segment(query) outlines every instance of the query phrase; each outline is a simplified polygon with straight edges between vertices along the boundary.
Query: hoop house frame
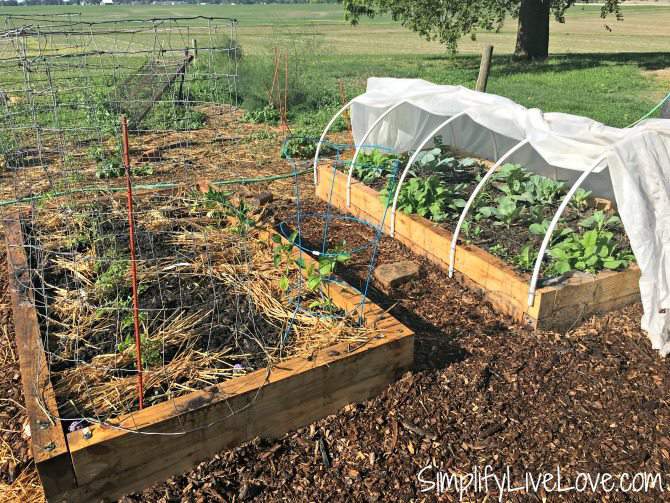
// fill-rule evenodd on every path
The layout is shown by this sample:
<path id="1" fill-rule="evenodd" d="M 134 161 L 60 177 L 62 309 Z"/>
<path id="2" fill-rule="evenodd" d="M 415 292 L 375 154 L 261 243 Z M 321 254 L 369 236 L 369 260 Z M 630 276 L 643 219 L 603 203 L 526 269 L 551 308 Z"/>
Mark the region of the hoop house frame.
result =
<path id="1" fill-rule="evenodd" d="M 492 130 L 491 134 L 496 161 L 487 171 L 467 200 L 452 234 L 438 229 L 429 221 L 420 217 L 402 215 L 404 235 L 396 236 L 399 216 L 397 210 L 398 199 L 407 175 L 427 144 L 445 127 L 452 125 L 452 141 L 457 142 L 453 126 L 457 119 L 467 116 L 467 112 L 460 112 L 445 119 L 418 143 L 402 172 L 395 190 L 390 218 L 384 225 L 389 236 L 399 239 L 419 254 L 427 256 L 447 270 L 451 279 L 458 270 L 460 279 L 472 280 L 476 287 L 490 290 L 485 281 L 481 282 L 476 270 L 473 275 L 467 268 L 459 267 L 459 262 L 470 261 L 473 251 L 477 248 L 477 259 L 489 264 L 483 268 L 490 271 L 492 267 L 507 271 L 502 275 L 514 276 L 515 290 L 521 291 L 520 283 L 525 283 L 524 294 L 513 293 L 516 300 L 502 299 L 494 303 L 502 310 L 538 328 L 563 328 L 574 323 L 575 314 L 556 316 L 563 319 L 552 319 L 556 313 L 554 308 L 566 310 L 565 304 L 570 302 L 568 293 L 557 293 L 565 286 L 565 290 L 576 289 L 575 298 L 590 296 L 595 300 L 577 316 L 608 310 L 639 300 L 639 289 L 637 285 L 639 271 L 636 264 L 621 272 L 604 271 L 591 278 L 569 279 L 565 285 L 538 288 L 541 267 L 554 231 L 565 209 L 578 189 L 606 158 L 606 152 L 601 154 L 576 180 L 563 198 L 550 223 L 534 262 L 532 274 L 525 279 L 492 255 L 471 245 L 459 245 L 458 241 L 461 229 L 478 195 L 502 165 L 523 148 L 531 144 L 528 138 L 522 139 L 498 157 L 498 147 Z M 327 192 L 334 205 L 355 215 L 379 220 L 373 198 L 379 198 L 378 192 L 356 181 L 352 183 L 353 167 L 368 138 L 392 112 L 408 102 L 401 101 L 387 108 L 368 128 L 357 145 L 345 181 L 343 173 L 338 173 L 333 180 L 334 186 L 327 191 L 321 186 L 326 181 L 319 181 L 319 157 L 320 147 L 334 121 L 353 104 L 354 99 L 339 110 L 326 127 L 321 135 L 314 160 L 314 177 L 319 196 L 323 198 Z M 537 298 L 540 294 L 545 298 L 553 297 L 552 306 L 548 308 L 548 301 L 538 303 Z M 447 244 L 448 256 L 441 248 Z M 570 312 L 575 313 L 575 306 L 570 306 Z M 352 189 L 357 194 L 352 199 Z M 588 295 L 582 294 L 588 290 L 592 292 Z M 495 297 L 499 292 L 489 292 Z M 481 264 L 476 269 L 482 270 Z"/>

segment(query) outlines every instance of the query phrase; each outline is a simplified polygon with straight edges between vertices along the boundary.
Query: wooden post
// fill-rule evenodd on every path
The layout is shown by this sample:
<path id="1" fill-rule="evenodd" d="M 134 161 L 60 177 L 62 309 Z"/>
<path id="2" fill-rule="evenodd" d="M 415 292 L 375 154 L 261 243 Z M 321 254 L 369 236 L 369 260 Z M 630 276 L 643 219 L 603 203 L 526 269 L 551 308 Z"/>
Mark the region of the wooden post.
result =
<path id="1" fill-rule="evenodd" d="M 198 50 L 197 39 L 193 38 L 195 39 L 192 39 L 192 46 L 194 58 L 198 56 Z"/>
<path id="2" fill-rule="evenodd" d="M 479 73 L 475 89 L 481 92 L 486 92 L 487 84 L 490 70 L 491 62 L 493 51 L 493 45 L 486 45 L 483 50 L 480 65 Z"/>

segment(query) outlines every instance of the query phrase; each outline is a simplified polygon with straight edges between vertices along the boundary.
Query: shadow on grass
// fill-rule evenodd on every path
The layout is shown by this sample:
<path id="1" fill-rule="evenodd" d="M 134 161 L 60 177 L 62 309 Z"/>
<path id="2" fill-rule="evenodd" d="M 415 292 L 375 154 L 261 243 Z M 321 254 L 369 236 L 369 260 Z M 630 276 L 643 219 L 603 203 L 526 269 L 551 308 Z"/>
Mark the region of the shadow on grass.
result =
<path id="1" fill-rule="evenodd" d="M 624 65 L 635 65 L 644 70 L 656 70 L 670 67 L 670 52 L 633 52 L 629 53 L 598 53 L 576 54 L 551 54 L 548 60 L 541 62 L 527 62 L 516 60 L 510 55 L 494 55 L 492 63 L 497 75 L 506 75 L 522 73 L 533 73 L 556 72 L 589 69 L 601 66 Z M 479 67 L 480 56 L 476 55 L 459 55 L 455 56 L 443 55 L 435 55 L 424 58 L 429 61 L 442 61 L 463 69 L 477 71 Z"/>

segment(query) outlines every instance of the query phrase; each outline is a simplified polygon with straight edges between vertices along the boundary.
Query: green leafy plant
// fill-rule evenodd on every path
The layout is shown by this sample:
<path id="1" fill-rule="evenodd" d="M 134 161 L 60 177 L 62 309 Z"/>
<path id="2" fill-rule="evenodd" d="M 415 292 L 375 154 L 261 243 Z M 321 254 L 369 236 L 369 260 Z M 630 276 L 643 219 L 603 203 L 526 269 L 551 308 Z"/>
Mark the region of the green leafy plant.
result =
<path id="1" fill-rule="evenodd" d="M 280 119 L 279 111 L 273 106 L 268 104 L 261 108 L 248 111 L 243 115 L 242 120 L 245 122 L 253 123 L 257 124 L 260 123 L 277 124 Z"/>
<path id="2" fill-rule="evenodd" d="M 295 241 L 298 236 L 298 231 L 293 231 L 290 236 L 286 239 L 286 243 L 277 233 L 272 236 L 272 241 L 276 244 L 273 248 L 273 263 L 275 267 L 279 267 L 282 263 L 285 263 L 285 269 L 279 281 L 279 288 L 284 292 L 288 290 L 290 285 L 289 277 L 290 267 L 292 260 L 291 256 Z M 297 264 L 299 267 L 304 268 L 304 261 L 300 258 L 293 262 Z"/>
<path id="3" fill-rule="evenodd" d="M 152 166 L 149 164 L 146 164 L 138 166 L 132 168 L 131 173 L 135 176 L 150 176 L 154 174 L 154 170 Z"/>
<path id="4" fill-rule="evenodd" d="M 481 236 L 483 230 L 481 226 L 477 224 L 473 225 L 471 221 L 465 219 L 462 224 L 461 230 L 467 242 L 477 239 Z"/>
<path id="5" fill-rule="evenodd" d="M 142 363 L 144 368 L 155 366 L 162 362 L 161 341 L 151 338 L 146 334 L 141 334 L 140 337 Z M 128 351 L 134 358 L 135 354 L 135 341 L 134 332 L 126 334 L 122 341 L 118 343 L 117 348 L 118 352 L 123 352 Z M 130 318 L 130 327 L 133 327 L 134 324 L 131 313 Z"/>
<path id="6" fill-rule="evenodd" d="M 117 258 L 112 254 L 104 256 L 102 261 L 97 262 L 95 268 L 98 273 L 95 283 L 95 290 L 100 297 L 106 297 L 113 293 L 117 293 L 126 292 L 129 288 L 126 276 L 129 268 L 129 261 L 124 258 Z M 103 263 L 109 259 L 109 265 L 102 272 Z"/>
<path id="7" fill-rule="evenodd" d="M 256 223 L 254 219 L 250 217 L 251 208 L 249 206 L 243 199 L 240 199 L 238 203 L 229 207 L 229 214 L 237 219 L 237 223 L 232 226 L 231 230 L 235 233 L 241 236 L 247 235 L 248 231 L 255 226 Z"/>
<path id="8" fill-rule="evenodd" d="M 509 252 L 506 247 L 502 244 L 501 243 L 497 243 L 494 245 L 490 246 L 488 250 L 490 253 L 503 259 L 507 259 L 509 256 Z"/>
<path id="9" fill-rule="evenodd" d="M 98 161 L 96 168 L 96 177 L 100 179 L 104 179 L 117 178 L 123 176 L 125 172 L 120 156 L 114 156 L 108 157 Z"/>
<path id="10" fill-rule="evenodd" d="M 550 221 L 545 218 L 542 222 L 530 224 L 529 229 L 530 234 L 542 237 L 545 235 L 549 227 Z"/>
<path id="11" fill-rule="evenodd" d="M 465 206 L 466 202 L 462 195 L 465 184 L 447 185 L 443 184 L 438 176 L 432 175 L 425 178 L 412 178 L 402 186 L 398 199 L 398 208 L 408 214 L 416 214 L 434 221 L 439 222 L 446 220 L 450 215 L 458 213 Z M 393 196 L 393 184 L 387 183 L 386 187 L 380 192 L 382 199 L 386 205 Z"/>
<path id="12" fill-rule="evenodd" d="M 578 210 L 583 211 L 588 207 L 592 192 L 581 188 L 578 188 L 575 192 L 570 202 L 570 206 Z"/>
<path id="13" fill-rule="evenodd" d="M 394 162 L 398 160 L 398 156 L 391 154 L 386 154 L 376 149 L 367 152 L 363 152 L 358 155 L 357 161 L 353 168 L 353 174 L 357 179 L 366 184 L 369 184 L 379 179 L 393 174 Z"/>
<path id="14" fill-rule="evenodd" d="M 532 175 L 525 184 L 524 194 L 530 194 L 530 203 L 550 206 L 556 203 L 559 197 L 565 193 L 565 183 L 561 181 L 557 181 L 538 175 Z"/>
<path id="15" fill-rule="evenodd" d="M 513 263 L 522 271 L 529 271 L 533 268 L 534 264 L 537 254 L 537 250 L 529 244 L 526 244 L 520 251 L 513 259 Z"/>
<path id="16" fill-rule="evenodd" d="M 497 206 L 487 206 L 479 207 L 475 215 L 475 220 L 479 221 L 483 219 L 493 218 L 497 219 L 494 225 L 504 225 L 509 228 L 513 222 L 515 222 L 521 214 L 523 207 L 522 205 L 518 204 L 514 197 L 508 195 L 496 199 Z"/>
<path id="17" fill-rule="evenodd" d="M 592 216 L 580 222 L 579 226 L 588 230 L 582 233 L 571 233 L 564 239 L 553 245 L 548 252 L 553 261 L 551 271 L 557 274 L 563 274 L 571 270 L 576 270 L 594 273 L 604 268 L 614 270 L 626 267 L 635 258 L 629 250 L 620 248 L 614 237 L 614 233 L 610 229 L 620 225 L 620 220 L 614 216 L 607 216 L 603 211 L 596 211 Z"/>
<path id="18" fill-rule="evenodd" d="M 316 152 L 316 147 L 319 137 L 318 135 L 313 135 L 305 131 L 295 131 L 295 133 L 284 142 L 280 156 L 284 159 L 304 159 L 313 157 Z M 336 151 L 329 143 L 322 143 L 320 150 L 320 154 L 324 156 L 332 155 Z"/>
<path id="19" fill-rule="evenodd" d="M 498 199 L 498 205 L 495 209 L 495 215 L 498 220 L 496 223 L 500 223 L 509 228 L 513 222 L 517 220 L 522 210 L 522 206 L 517 204 L 514 198 L 509 196 Z"/>
<path id="20" fill-rule="evenodd" d="M 458 164 L 458 160 L 452 156 L 443 156 L 442 148 L 438 147 L 433 148 L 433 149 L 426 151 L 423 155 L 418 158 L 418 164 L 422 167 L 432 169 L 437 169 L 438 167 L 455 168 Z"/>
<path id="21" fill-rule="evenodd" d="M 613 230 L 619 229 L 622 224 L 620 218 L 614 215 L 608 216 L 603 210 L 597 210 L 589 217 L 579 222 L 580 227 L 588 229 L 594 229 L 600 232 L 608 229 Z"/>
<path id="22" fill-rule="evenodd" d="M 352 256 L 348 253 L 340 250 L 336 250 L 326 255 L 322 255 L 320 256 L 317 264 L 312 264 L 308 267 L 307 274 L 307 290 L 314 291 L 324 284 L 324 281 L 331 277 L 334 273 L 338 264 L 342 264 L 348 262 Z"/>
<path id="23" fill-rule="evenodd" d="M 232 192 L 218 191 L 210 187 L 203 197 L 196 196 L 196 201 L 193 210 L 197 210 L 203 204 L 208 210 L 206 214 L 208 218 L 220 218 L 232 217 L 237 221 L 231 226 L 231 230 L 235 233 L 243 236 L 247 234 L 249 230 L 255 226 L 256 222 L 251 216 L 252 209 L 241 197 L 236 204 L 231 198 Z"/>
<path id="24" fill-rule="evenodd" d="M 493 176 L 493 180 L 499 182 L 497 185 L 499 189 L 509 196 L 518 196 L 526 192 L 527 187 L 526 184 L 530 177 L 529 173 L 523 169 L 521 165 L 515 164 L 504 164 Z"/>

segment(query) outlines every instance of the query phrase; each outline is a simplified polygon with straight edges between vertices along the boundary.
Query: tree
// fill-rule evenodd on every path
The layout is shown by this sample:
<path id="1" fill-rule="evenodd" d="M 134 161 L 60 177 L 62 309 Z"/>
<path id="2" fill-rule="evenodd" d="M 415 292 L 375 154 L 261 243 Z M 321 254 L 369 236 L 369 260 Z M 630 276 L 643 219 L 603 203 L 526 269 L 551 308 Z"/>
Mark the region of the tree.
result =
<path id="1" fill-rule="evenodd" d="M 353 24 L 357 24 L 361 16 L 373 17 L 382 14 L 390 14 L 394 20 L 416 32 L 428 40 L 437 40 L 448 47 L 450 51 L 455 51 L 459 39 L 468 33 L 474 37 L 478 31 L 486 31 L 499 30 L 508 16 L 518 19 L 518 26 L 515 56 L 524 59 L 544 59 L 548 56 L 549 34 L 549 19 L 552 12 L 558 22 L 565 22 L 565 11 L 574 4 L 577 0 L 478 0 L 474 1 L 452 0 L 343 0 L 346 19 Z M 601 10 L 601 18 L 613 13 L 621 20 L 620 4 L 625 0 L 604 0 Z"/>

